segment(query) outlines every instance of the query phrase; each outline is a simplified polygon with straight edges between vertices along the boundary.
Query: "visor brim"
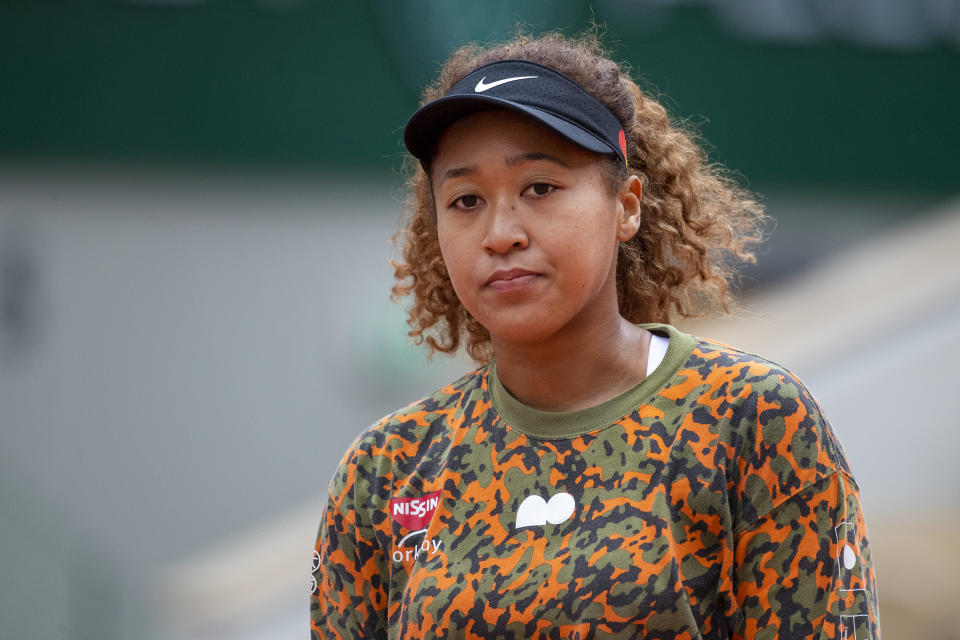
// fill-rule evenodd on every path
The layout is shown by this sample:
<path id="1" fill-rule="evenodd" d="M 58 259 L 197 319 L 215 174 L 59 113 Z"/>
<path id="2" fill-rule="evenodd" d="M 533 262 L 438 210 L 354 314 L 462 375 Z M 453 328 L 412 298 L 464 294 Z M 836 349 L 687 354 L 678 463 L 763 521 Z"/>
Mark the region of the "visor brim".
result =
<path id="1" fill-rule="evenodd" d="M 459 119 L 474 113 L 502 108 L 519 112 L 528 116 L 581 147 L 593 152 L 606 155 L 620 155 L 620 151 L 613 148 L 599 136 L 584 128 L 547 111 L 515 102 L 491 96 L 471 95 L 454 95 L 441 98 L 426 105 L 412 115 L 405 126 L 404 142 L 410 153 L 426 165 L 432 156 L 436 145 L 445 130 Z"/>

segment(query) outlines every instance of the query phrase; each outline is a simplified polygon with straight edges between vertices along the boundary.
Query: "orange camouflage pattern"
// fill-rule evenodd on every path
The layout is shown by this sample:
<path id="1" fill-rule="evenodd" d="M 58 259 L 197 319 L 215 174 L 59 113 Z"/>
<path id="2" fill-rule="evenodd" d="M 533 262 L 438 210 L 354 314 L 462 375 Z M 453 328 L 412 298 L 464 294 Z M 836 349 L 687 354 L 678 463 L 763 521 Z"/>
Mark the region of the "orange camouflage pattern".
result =
<path id="1" fill-rule="evenodd" d="M 364 432 L 349 450 L 333 478 L 316 545 L 311 602 L 312 638 L 616 638 L 879 639 L 875 577 L 856 485 L 839 442 L 810 394 L 792 374 L 772 363 L 714 342 L 688 337 L 690 346 L 672 376 L 631 412 L 589 431 L 568 437 L 535 437 L 506 421 L 493 403 L 490 367 L 482 367 L 424 399 L 386 417 Z M 520 503 L 530 496 L 540 496 L 550 511 L 551 497 L 569 493 L 576 507 L 563 522 L 517 527 Z M 440 498 L 423 531 L 411 531 L 391 516 L 391 498 L 412 499 L 439 491 Z M 421 506 L 407 499 L 400 510 Z"/>

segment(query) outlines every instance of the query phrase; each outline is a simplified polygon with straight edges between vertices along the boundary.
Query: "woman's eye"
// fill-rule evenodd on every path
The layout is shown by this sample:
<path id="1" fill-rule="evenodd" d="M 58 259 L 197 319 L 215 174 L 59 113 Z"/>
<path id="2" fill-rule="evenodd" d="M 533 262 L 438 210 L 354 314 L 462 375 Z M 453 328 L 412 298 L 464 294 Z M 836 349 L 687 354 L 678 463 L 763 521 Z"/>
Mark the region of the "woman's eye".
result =
<path id="1" fill-rule="evenodd" d="M 540 196 L 544 196 L 550 193 L 557 188 L 553 185 L 548 183 L 535 183 L 528 187 L 528 192 L 532 192 L 532 195 Z"/>
<path id="2" fill-rule="evenodd" d="M 454 201 L 453 205 L 458 208 L 473 208 L 479 204 L 479 198 L 474 195 L 466 195 L 461 197 Z"/>

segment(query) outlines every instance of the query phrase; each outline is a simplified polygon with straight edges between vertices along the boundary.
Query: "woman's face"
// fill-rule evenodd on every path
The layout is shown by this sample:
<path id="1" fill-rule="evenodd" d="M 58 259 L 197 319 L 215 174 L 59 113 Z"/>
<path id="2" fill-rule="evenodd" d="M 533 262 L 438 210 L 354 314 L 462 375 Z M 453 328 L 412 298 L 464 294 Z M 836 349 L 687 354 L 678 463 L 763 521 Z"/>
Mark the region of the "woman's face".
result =
<path id="1" fill-rule="evenodd" d="M 458 120 L 441 136 L 430 168 L 436 206 L 439 243 L 452 284 L 464 307 L 489 331 L 494 342 L 535 344 L 565 331 L 592 329 L 599 322 L 619 317 L 615 283 L 617 244 L 634 236 L 639 225 L 640 181 L 632 176 L 618 193 L 612 193 L 604 176 L 605 159 L 576 145 L 522 114 L 506 110 L 480 112 Z"/>

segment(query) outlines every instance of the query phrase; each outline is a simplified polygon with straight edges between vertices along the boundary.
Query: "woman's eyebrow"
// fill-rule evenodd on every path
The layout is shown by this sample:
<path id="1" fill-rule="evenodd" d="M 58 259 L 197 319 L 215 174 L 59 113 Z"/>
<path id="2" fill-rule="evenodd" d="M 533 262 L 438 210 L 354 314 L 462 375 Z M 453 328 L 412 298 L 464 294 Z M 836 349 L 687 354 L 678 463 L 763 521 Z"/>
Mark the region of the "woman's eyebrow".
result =
<path id="1" fill-rule="evenodd" d="M 447 179 L 465 176 L 476 173 L 479 169 L 475 164 L 470 166 L 460 167 L 447 170 L 439 182 L 437 186 L 442 185 Z"/>
<path id="2" fill-rule="evenodd" d="M 511 167 L 519 165 L 526 162 L 546 160 L 567 168 L 571 167 L 568 163 L 559 158 L 543 152 L 528 152 L 505 158 L 506 165 Z M 470 165 L 468 166 L 453 168 L 446 171 L 436 186 L 441 186 L 445 180 L 470 175 L 478 172 L 480 168 L 476 165 Z"/>
<path id="3" fill-rule="evenodd" d="M 561 159 L 551 155 L 541 152 L 529 152 L 506 158 L 506 164 L 509 166 L 516 166 L 525 162 L 543 160 L 549 161 L 569 169 L 569 164 Z"/>

